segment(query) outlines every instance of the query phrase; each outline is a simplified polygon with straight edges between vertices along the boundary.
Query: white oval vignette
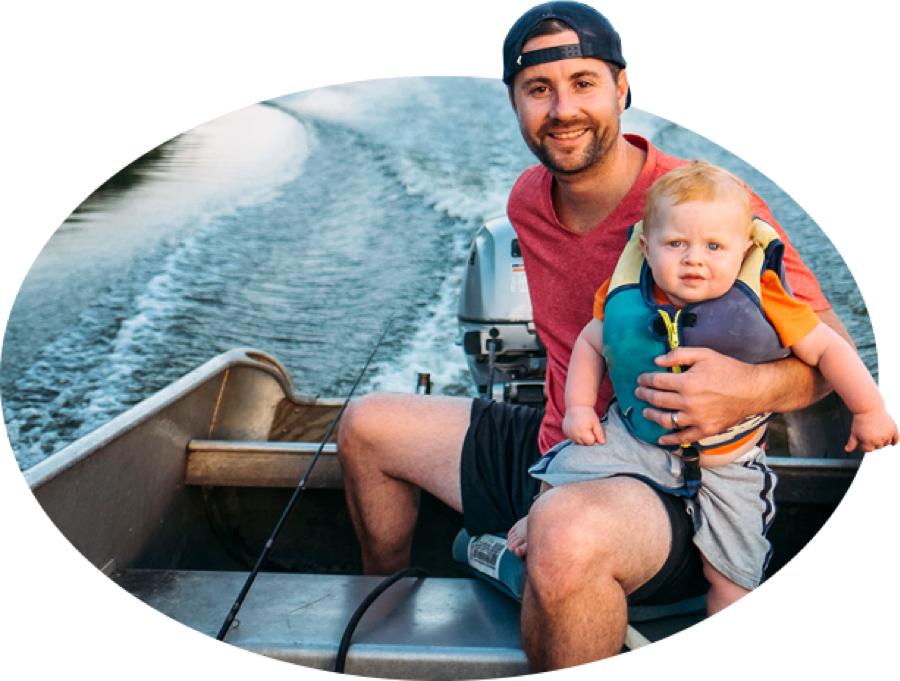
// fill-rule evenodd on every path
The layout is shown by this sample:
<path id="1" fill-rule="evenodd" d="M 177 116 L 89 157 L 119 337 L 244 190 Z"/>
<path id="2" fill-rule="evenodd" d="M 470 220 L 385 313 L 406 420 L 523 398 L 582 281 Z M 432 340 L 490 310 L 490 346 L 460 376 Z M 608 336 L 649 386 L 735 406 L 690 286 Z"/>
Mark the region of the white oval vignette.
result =
<path id="1" fill-rule="evenodd" d="M 0 47 L 4 63 L 18 65 L 6 78 L 2 163 L 6 225 L 0 261 L 0 316 L 5 321 L 26 271 L 56 227 L 99 184 L 131 160 L 174 135 L 233 110 L 267 98 L 329 84 L 383 77 L 437 75 L 499 77 L 501 42 L 510 24 L 531 2 L 484 3 L 464 0 L 452 3 L 379 2 L 291 8 L 282 3 L 258 2 L 250 9 L 205 2 L 182 5 L 163 2 L 127 15 L 113 2 L 37 3 L 7 10 Z M 596 4 L 621 32 L 637 107 L 669 119 L 706 136 L 758 168 L 792 196 L 828 234 L 849 265 L 868 304 L 878 344 L 881 382 L 890 411 L 900 416 L 900 371 L 889 349 L 900 346 L 899 330 L 891 322 L 885 285 L 900 226 L 891 198 L 897 193 L 885 171 L 900 151 L 893 129 L 892 66 L 900 61 L 884 5 L 861 1 L 839 13 L 827 7 L 756 2 L 734 18 L 730 6 L 706 1 L 681 5 L 617 0 Z M 818 678 L 844 678 L 891 666 L 893 633 L 879 626 L 876 613 L 900 608 L 900 595 L 888 587 L 898 556 L 896 533 L 880 520 L 895 514 L 889 482 L 900 479 L 898 452 L 887 450 L 869 456 L 849 494 L 820 536 L 761 590 L 715 618 L 648 649 L 556 675 L 655 678 L 679 669 L 698 679 L 744 678 L 801 673 Z M 0 497 L 8 552 L 3 567 L 3 636 L 9 643 L 3 665 L 35 677 L 70 672 L 149 679 L 163 676 L 264 674 L 272 680 L 321 675 L 221 645 L 137 604 L 74 552 L 40 511 L 18 471 L 4 432 Z"/>

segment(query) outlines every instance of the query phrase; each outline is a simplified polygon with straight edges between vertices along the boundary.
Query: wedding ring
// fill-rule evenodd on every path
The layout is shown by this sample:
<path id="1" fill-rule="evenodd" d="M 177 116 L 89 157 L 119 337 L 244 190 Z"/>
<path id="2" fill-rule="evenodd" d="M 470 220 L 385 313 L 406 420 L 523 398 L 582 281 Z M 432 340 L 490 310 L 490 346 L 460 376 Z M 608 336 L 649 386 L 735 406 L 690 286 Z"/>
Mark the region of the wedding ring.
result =
<path id="1" fill-rule="evenodd" d="M 670 415 L 673 429 L 679 429 L 680 427 L 678 422 L 677 413 L 678 412 L 671 412 Z"/>

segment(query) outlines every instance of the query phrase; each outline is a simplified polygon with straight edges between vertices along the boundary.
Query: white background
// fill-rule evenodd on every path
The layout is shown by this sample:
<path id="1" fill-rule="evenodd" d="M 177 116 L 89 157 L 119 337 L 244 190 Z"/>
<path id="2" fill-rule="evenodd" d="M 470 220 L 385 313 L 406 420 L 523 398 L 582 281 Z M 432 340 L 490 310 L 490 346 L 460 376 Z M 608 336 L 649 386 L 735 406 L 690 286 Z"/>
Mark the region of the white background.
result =
<path id="1" fill-rule="evenodd" d="M 509 26 L 531 2 L 456 2 L 300 3 L 68 3 L 33 2 L 2 10 L 0 46 L 3 74 L 0 290 L 0 319 L 5 321 L 20 283 L 47 238 L 83 198 L 126 163 L 182 131 L 256 101 L 322 85 L 384 77 L 423 75 L 500 76 L 500 45 Z M 898 333 L 885 292 L 898 243 L 896 96 L 897 36 L 886 3 L 659 3 L 610 1 L 599 5 L 622 35 L 636 106 L 697 131 L 746 159 L 790 193 L 835 242 L 857 279 L 869 308 L 879 347 L 882 384 L 891 412 L 900 415 L 898 358 Z M 879 678 L 876 669 L 895 668 L 898 545 L 896 485 L 900 477 L 899 452 L 888 450 L 869 456 L 842 506 L 807 549 L 763 588 L 716 618 L 648 649 L 566 674 L 603 673 L 605 678 L 643 678 L 662 673 L 713 679 L 806 674 L 813 678 Z M 3 436 L 0 468 L 3 538 L 0 634 L 4 650 L 0 670 L 34 678 L 67 672 L 95 678 L 265 674 L 268 679 L 295 678 L 299 669 L 224 646 L 181 626 L 138 603 L 103 578 L 64 542 L 30 496 Z"/>

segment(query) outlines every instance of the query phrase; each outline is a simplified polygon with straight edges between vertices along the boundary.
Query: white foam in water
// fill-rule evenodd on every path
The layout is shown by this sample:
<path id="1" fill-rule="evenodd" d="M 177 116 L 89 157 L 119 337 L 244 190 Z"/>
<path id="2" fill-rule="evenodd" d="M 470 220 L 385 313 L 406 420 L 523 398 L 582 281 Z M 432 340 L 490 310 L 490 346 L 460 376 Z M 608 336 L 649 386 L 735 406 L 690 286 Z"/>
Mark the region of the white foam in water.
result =
<path id="1" fill-rule="evenodd" d="M 84 413 L 94 415 L 98 422 L 85 423 L 81 430 L 85 434 L 108 418 L 124 410 L 131 401 L 132 382 L 129 378 L 135 367 L 140 366 L 147 349 L 165 342 L 170 335 L 168 327 L 184 300 L 190 281 L 192 268 L 191 261 L 197 250 L 204 251 L 203 238 L 208 236 L 207 231 L 221 224 L 220 220 L 242 207 L 271 199 L 276 190 L 271 187 L 257 192 L 255 197 L 245 195 L 228 211 L 206 216 L 190 236 L 166 257 L 160 272 L 149 281 L 144 290 L 135 300 L 136 311 L 132 316 L 122 322 L 100 370 L 104 377 L 97 387 L 85 395 Z"/>
<path id="2" fill-rule="evenodd" d="M 33 388 L 42 386 L 55 395 L 39 409 L 5 409 L 9 436 L 17 445 L 17 459 L 27 467 L 69 442 L 61 440 L 54 424 L 68 421 L 81 422 L 71 440 L 92 431 L 134 402 L 132 372 L 145 364 L 146 347 L 165 339 L 166 325 L 186 294 L 183 279 L 192 275 L 185 261 L 206 229 L 242 208 L 271 201 L 283 184 L 301 173 L 313 141 L 303 126 L 268 107 L 256 106 L 240 110 L 184 133 L 178 144 L 199 147 L 200 153 L 188 153 L 190 161 L 178 163 L 177 173 L 155 176 L 130 188 L 127 201 L 106 201 L 98 212 L 90 211 L 78 221 L 77 239 L 65 232 L 77 224 L 67 223 L 48 243 L 28 277 L 38 284 L 45 271 L 48 278 L 74 273 L 73 261 L 87 267 L 88 261 L 107 256 L 124 260 L 131 250 L 150 250 L 153 245 L 147 231 L 156 234 L 160 245 L 172 249 L 144 289 L 133 301 L 131 317 L 122 321 L 108 351 L 98 357 L 93 344 L 87 342 L 98 332 L 92 308 L 86 308 L 76 323 L 60 329 L 52 342 L 45 347 L 15 384 Z M 67 357 L 77 366 L 60 367 Z M 121 293 L 114 289 L 105 295 L 116 297 Z"/>
<path id="3" fill-rule="evenodd" d="M 462 137 L 452 141 L 444 138 L 446 127 L 440 117 L 421 117 L 409 124 L 410 110 L 429 111 L 447 111 L 447 118 L 453 118 L 454 113 L 446 110 L 455 103 L 444 90 L 452 85 L 439 79 L 407 78 L 400 80 L 366 81 L 304 92 L 278 99 L 277 103 L 296 112 L 349 126 L 390 148 L 390 161 L 409 195 L 418 199 L 427 206 L 452 218 L 480 221 L 504 212 L 507 196 L 516 173 L 509 170 L 524 165 L 518 157 L 500 170 L 486 163 L 460 157 L 454 142 L 463 142 Z M 495 123 L 512 144 L 498 145 L 503 153 L 510 153 L 517 141 L 512 116 Z M 505 97 L 499 83 L 470 81 L 469 87 L 481 88 L 486 92 L 495 89 Z M 477 166 L 477 181 L 466 182 L 467 163 Z"/>
<path id="4" fill-rule="evenodd" d="M 298 112 L 350 125 L 361 125 L 369 128 L 380 127 L 392 123 L 397 135 L 402 133 L 401 122 L 392 112 L 397 106 L 407 104 L 412 100 L 431 110 L 439 110 L 443 103 L 433 89 L 433 83 L 423 78 L 403 78 L 401 87 L 397 87 L 394 79 L 365 81 L 338 85 L 291 94 L 274 100 L 279 104 Z"/>
<path id="5" fill-rule="evenodd" d="M 494 188 L 479 187 L 481 192 L 472 191 L 472 187 L 460 186 L 451 169 L 444 173 L 427 172 L 410 157 L 401 154 L 397 162 L 400 177 L 409 195 L 421 197 L 426 205 L 453 218 L 482 221 L 491 217 L 505 213 L 506 200 L 511 186 L 501 185 L 501 179 Z M 498 180 L 489 171 L 485 173 L 484 180 Z"/>
<path id="6" fill-rule="evenodd" d="M 430 373 L 433 394 L 441 394 L 447 386 L 469 385 L 471 381 L 462 348 L 456 344 L 458 295 L 463 269 L 458 268 L 442 282 L 436 303 L 423 311 L 416 325 L 416 331 L 404 350 L 396 357 L 376 363 L 373 368 L 374 378 L 365 390 L 410 393 L 416 388 L 416 373 Z M 464 252 L 469 244 L 466 240 L 458 239 L 454 244 L 454 250 Z"/>

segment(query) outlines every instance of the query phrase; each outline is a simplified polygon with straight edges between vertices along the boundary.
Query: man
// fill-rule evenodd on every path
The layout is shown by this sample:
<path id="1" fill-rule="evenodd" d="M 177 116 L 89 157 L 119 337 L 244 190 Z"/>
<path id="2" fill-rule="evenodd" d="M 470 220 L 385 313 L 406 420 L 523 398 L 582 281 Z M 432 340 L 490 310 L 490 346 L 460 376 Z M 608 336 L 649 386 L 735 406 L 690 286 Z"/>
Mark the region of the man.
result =
<path id="1" fill-rule="evenodd" d="M 624 640 L 628 603 L 667 602 L 694 595 L 705 589 L 698 553 L 691 542 L 692 527 L 680 500 L 660 494 L 638 479 L 623 477 L 557 487 L 533 501 L 539 487 L 524 471 L 562 435 L 563 389 L 571 345 L 590 315 L 594 289 L 610 274 L 625 241 L 628 227 L 641 218 L 644 194 L 654 179 L 682 162 L 655 150 L 645 139 L 623 135 L 618 122 L 631 97 L 618 35 L 600 13 L 576 2 L 553 2 L 530 9 L 512 27 L 504 44 L 504 81 L 524 139 L 542 164 L 524 172 L 510 195 L 508 211 L 523 250 L 536 327 L 548 351 L 546 414 L 531 409 L 460 398 L 375 394 L 352 402 L 341 423 L 339 446 L 349 509 L 362 548 L 363 568 L 369 574 L 390 573 L 408 564 L 420 487 L 462 513 L 469 532 L 504 531 L 529 512 L 527 578 L 522 606 L 522 641 L 533 672 L 569 666 L 617 654 Z M 677 440 L 696 440 L 727 428 L 753 412 L 798 410 L 825 394 L 828 388 L 807 365 L 792 359 L 764 366 L 747 366 L 708 350 L 682 348 L 665 357 L 661 366 L 690 366 L 684 374 L 656 373 L 641 377 L 638 396 L 656 406 L 646 416 L 666 427 L 684 428 Z M 816 308 L 823 320 L 844 333 L 814 281 L 791 248 L 787 258 L 793 291 Z M 608 389 L 598 398 L 597 411 L 604 414 L 610 394 Z M 768 222 L 773 218 L 756 196 L 753 205 Z"/>

